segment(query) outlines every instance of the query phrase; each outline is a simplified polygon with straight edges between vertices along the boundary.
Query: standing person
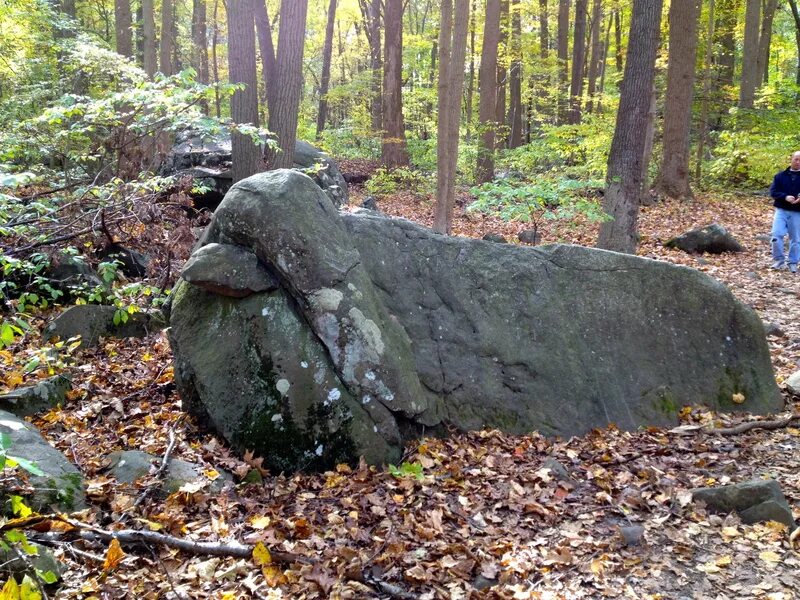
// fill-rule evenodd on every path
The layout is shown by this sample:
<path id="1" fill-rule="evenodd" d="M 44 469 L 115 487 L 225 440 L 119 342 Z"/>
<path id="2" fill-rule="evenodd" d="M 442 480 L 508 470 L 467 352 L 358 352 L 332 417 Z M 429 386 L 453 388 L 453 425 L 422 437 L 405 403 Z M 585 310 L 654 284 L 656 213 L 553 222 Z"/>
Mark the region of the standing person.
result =
<path id="1" fill-rule="evenodd" d="M 773 269 L 781 269 L 785 266 L 784 247 L 784 237 L 788 235 L 789 239 L 789 254 L 788 259 L 789 269 L 792 273 L 796 273 L 800 259 L 800 150 L 792 153 L 790 167 L 776 174 L 770 189 L 770 194 L 774 201 L 775 210 L 771 235 Z"/>

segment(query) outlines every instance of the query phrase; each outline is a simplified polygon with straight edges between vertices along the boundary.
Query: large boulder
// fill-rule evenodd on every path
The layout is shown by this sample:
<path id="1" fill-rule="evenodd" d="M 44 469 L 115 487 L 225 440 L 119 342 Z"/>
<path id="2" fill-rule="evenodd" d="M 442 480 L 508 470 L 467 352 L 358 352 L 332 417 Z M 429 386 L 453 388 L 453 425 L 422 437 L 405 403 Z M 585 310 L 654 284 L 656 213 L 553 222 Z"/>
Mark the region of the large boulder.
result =
<path id="1" fill-rule="evenodd" d="M 279 288 L 235 300 L 183 282 L 174 293 L 170 334 L 175 354 L 177 383 L 187 407 L 241 451 L 250 449 L 265 457 L 265 464 L 284 470 L 325 466 L 362 455 L 372 462 L 398 459 L 404 440 L 434 426 L 468 429 L 495 427 L 518 434 L 536 429 L 548 435 L 572 435 L 613 423 L 625 429 L 674 423 L 683 404 L 705 404 L 717 410 L 744 410 L 761 413 L 780 408 L 782 400 L 774 380 L 763 328 L 755 313 L 737 301 L 722 284 L 693 269 L 618 253 L 565 245 L 528 248 L 439 235 L 407 221 L 368 212 L 341 215 L 308 177 L 293 171 L 276 171 L 251 177 L 233 187 L 217 211 L 203 242 L 237 246 L 254 253 L 263 267 L 277 278 Z"/>
<path id="2" fill-rule="evenodd" d="M 197 195 L 196 201 L 199 205 L 215 209 L 232 185 L 232 175 L 231 168 L 232 160 L 231 139 L 228 133 L 211 139 L 203 137 L 192 131 L 186 131 L 179 135 L 175 145 L 170 152 L 161 167 L 161 174 L 166 175 L 186 174 L 194 179 L 198 188 L 205 190 Z M 328 155 L 304 140 L 296 140 L 294 155 L 294 168 L 302 171 L 311 176 L 337 207 L 346 205 L 348 201 L 348 189 L 346 181 L 337 164 Z"/>

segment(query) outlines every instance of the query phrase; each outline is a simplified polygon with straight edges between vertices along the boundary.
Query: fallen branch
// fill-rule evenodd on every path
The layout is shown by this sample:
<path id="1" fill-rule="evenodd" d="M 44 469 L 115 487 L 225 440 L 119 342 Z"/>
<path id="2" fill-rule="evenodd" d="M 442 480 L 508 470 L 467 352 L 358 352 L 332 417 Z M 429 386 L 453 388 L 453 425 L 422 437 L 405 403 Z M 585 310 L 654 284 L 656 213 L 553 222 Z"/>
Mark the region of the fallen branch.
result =
<path id="1" fill-rule="evenodd" d="M 783 419 L 771 420 L 747 421 L 731 427 L 721 428 L 711 428 L 707 427 L 700 430 L 704 433 L 722 435 L 736 435 L 750 431 L 754 429 L 775 430 L 787 427 L 793 423 L 800 420 L 800 414 L 794 414 Z"/>

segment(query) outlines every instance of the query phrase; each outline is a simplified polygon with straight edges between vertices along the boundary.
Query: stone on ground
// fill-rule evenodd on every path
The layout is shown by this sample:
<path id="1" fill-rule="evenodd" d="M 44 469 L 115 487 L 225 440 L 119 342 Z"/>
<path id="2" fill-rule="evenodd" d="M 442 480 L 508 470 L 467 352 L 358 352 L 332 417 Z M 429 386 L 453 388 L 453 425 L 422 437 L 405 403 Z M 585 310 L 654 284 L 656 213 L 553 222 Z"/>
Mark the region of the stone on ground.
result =
<path id="1" fill-rule="evenodd" d="M 67 393 L 71 388 L 72 384 L 69 378 L 61 375 L 57 375 L 38 382 L 34 385 L 17 388 L 0 396 L 0 410 L 8 411 L 19 417 L 28 416 L 51 409 L 65 402 Z"/>
<path id="2" fill-rule="evenodd" d="M 46 338 L 58 337 L 63 341 L 80 335 L 82 346 L 89 347 L 96 345 L 102 337 L 113 337 L 117 338 L 134 337 L 140 338 L 164 328 L 166 324 L 160 312 L 136 312 L 128 315 L 127 321 L 115 323 L 116 308 L 112 306 L 100 305 L 77 305 L 68 308 L 47 325 L 43 333 Z"/>
<path id="3" fill-rule="evenodd" d="M 741 483 L 710 488 L 701 488 L 693 490 L 692 495 L 694 502 L 703 501 L 709 509 L 715 512 L 726 513 L 737 512 L 744 523 L 752 523 L 771 520 L 786 524 L 790 529 L 794 529 L 794 521 L 791 509 L 781 489 L 779 482 L 773 479 L 753 480 Z"/>
<path id="4" fill-rule="evenodd" d="M 679 249 L 691 254 L 702 253 L 720 254 L 726 252 L 741 252 L 743 249 L 740 243 L 721 224 L 713 223 L 705 227 L 692 230 L 669 240 L 665 243 L 666 247 Z"/>

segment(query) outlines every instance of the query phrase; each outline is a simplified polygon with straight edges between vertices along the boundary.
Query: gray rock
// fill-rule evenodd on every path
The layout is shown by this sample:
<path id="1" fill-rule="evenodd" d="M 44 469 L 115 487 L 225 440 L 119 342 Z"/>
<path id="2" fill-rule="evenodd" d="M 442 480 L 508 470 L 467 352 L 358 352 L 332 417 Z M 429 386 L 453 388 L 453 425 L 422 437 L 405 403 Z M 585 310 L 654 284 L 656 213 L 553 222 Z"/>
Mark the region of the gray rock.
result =
<path id="1" fill-rule="evenodd" d="M 278 286 L 276 279 L 261 265 L 253 252 L 240 246 L 213 243 L 202 247 L 192 254 L 183 269 L 181 275 L 183 279 L 201 288 L 214 293 L 235 298 L 242 298 L 258 292 L 275 290 Z"/>
<path id="2" fill-rule="evenodd" d="M 166 325 L 161 314 L 157 311 L 151 312 L 138 312 L 128 315 L 127 322 L 115 324 L 114 319 L 117 310 L 114 306 L 96 305 L 77 305 L 69 308 L 57 317 L 45 328 L 44 333 L 46 338 L 58 337 L 64 340 L 80 335 L 83 346 L 90 347 L 97 344 L 101 337 L 144 337 L 150 333 L 163 329 Z"/>
<path id="3" fill-rule="evenodd" d="M 28 505 L 37 512 L 47 512 L 53 510 L 67 512 L 83 509 L 86 505 L 83 477 L 77 469 L 57 450 L 46 441 L 35 427 L 8 412 L 0 410 L 0 433 L 8 435 L 10 440 L 10 446 L 7 450 L 8 455 L 22 458 L 35 464 L 44 474 L 43 476 L 27 474 L 34 491 L 32 496 L 27 499 Z"/>
<path id="4" fill-rule="evenodd" d="M 427 428 L 448 424 L 462 430 L 495 427 L 517 434 L 537 429 L 548 435 L 572 435 L 613 423 L 627 430 L 646 424 L 673 425 L 683 404 L 705 404 L 717 410 L 764 412 L 781 408 L 761 321 L 720 283 L 695 270 L 643 258 L 574 246 L 555 245 L 531 248 L 442 236 L 409 222 L 367 212 L 340 214 L 309 178 L 292 171 L 272 171 L 245 180 L 233 187 L 215 215 L 204 242 L 234 244 L 254 250 L 260 262 L 281 281 L 281 289 L 235 300 L 208 293 L 190 284 L 181 284 L 173 296 L 170 336 L 176 359 L 176 383 L 188 408 L 240 450 L 255 450 L 274 469 L 320 468 L 364 454 L 371 463 L 397 459 L 404 440 Z M 740 405 L 731 400 L 734 393 L 742 393 L 747 401 Z"/>
<path id="5" fill-rule="evenodd" d="M 325 191 L 336 208 L 348 204 L 348 186 L 336 163 L 326 154 L 306 141 L 296 140 L 293 160 L 295 168 L 303 170 L 314 179 L 321 189 Z"/>
<path id="6" fill-rule="evenodd" d="M 496 243 L 508 243 L 505 237 L 499 234 L 491 233 L 487 233 L 481 238 L 485 241 L 488 241 Z"/>
<path id="7" fill-rule="evenodd" d="M 710 253 L 717 254 L 725 252 L 741 252 L 743 249 L 740 243 L 720 224 L 713 223 L 705 227 L 689 231 L 666 242 L 665 247 L 676 248 L 688 253 Z"/>
<path id="8" fill-rule="evenodd" d="M 369 196 L 364 199 L 360 207 L 369 210 L 378 211 L 379 209 L 376 198 L 373 196 Z"/>
<path id="9" fill-rule="evenodd" d="M 755 236 L 756 241 L 764 242 L 770 244 L 771 244 L 772 236 L 768 234 L 760 234 Z"/>
<path id="10" fill-rule="evenodd" d="M 790 376 L 784 383 L 785 386 L 788 391 L 795 396 L 800 396 L 800 371 L 797 371 Z"/>
<path id="11" fill-rule="evenodd" d="M 645 530 L 644 526 L 638 525 L 619 526 L 619 535 L 623 544 L 628 547 L 639 545 L 643 539 Z"/>
<path id="12" fill-rule="evenodd" d="M 772 336 L 777 337 L 785 337 L 786 334 L 780 325 L 776 323 L 771 323 L 764 322 L 764 328 L 766 336 L 768 337 Z"/>
<path id="13" fill-rule="evenodd" d="M 133 483 L 137 480 L 157 470 L 161 463 L 161 458 L 136 450 L 112 452 L 108 457 L 110 473 L 121 483 Z M 165 496 L 176 492 L 186 484 L 206 480 L 203 466 L 183 460 L 172 458 L 169 462 L 161 487 L 161 491 Z M 233 481 L 231 475 L 220 470 L 220 476 L 209 482 L 207 489 L 211 492 L 217 493 L 222 490 L 225 483 Z"/>
<path id="14" fill-rule="evenodd" d="M 694 502 L 701 501 L 713 512 L 726 513 L 737 512 L 745 523 L 750 523 L 766 520 L 775 520 L 793 528 L 794 524 L 791 510 L 777 481 L 773 479 L 753 480 L 741 483 L 710 488 L 701 488 L 691 491 Z"/>
<path id="15" fill-rule="evenodd" d="M 65 402 L 67 393 L 72 387 L 71 380 L 61 374 L 38 382 L 31 386 L 21 387 L 0 396 L 0 410 L 8 411 L 19 417 L 29 416 L 55 407 Z"/>
<path id="16" fill-rule="evenodd" d="M 102 280 L 90 265 L 88 265 L 82 257 L 74 256 L 66 254 L 60 254 L 54 259 L 54 263 L 48 270 L 47 276 L 53 286 L 68 293 L 76 288 L 87 288 L 91 289 L 103 285 Z"/>
<path id="17" fill-rule="evenodd" d="M 120 264 L 120 271 L 130 278 L 140 278 L 146 276 L 148 267 L 151 261 L 149 257 L 142 253 L 119 244 L 115 243 L 101 252 L 101 256 L 109 260 L 117 260 Z"/>
<path id="18" fill-rule="evenodd" d="M 542 239 L 541 234 L 535 229 L 526 229 L 518 234 L 518 238 L 520 242 L 527 244 L 534 245 L 534 246 L 540 243 Z"/>
<path id="19" fill-rule="evenodd" d="M 556 478 L 565 482 L 576 483 L 575 479 L 570 474 L 566 467 L 556 459 L 550 457 L 543 462 L 542 467 L 549 469 Z"/>

